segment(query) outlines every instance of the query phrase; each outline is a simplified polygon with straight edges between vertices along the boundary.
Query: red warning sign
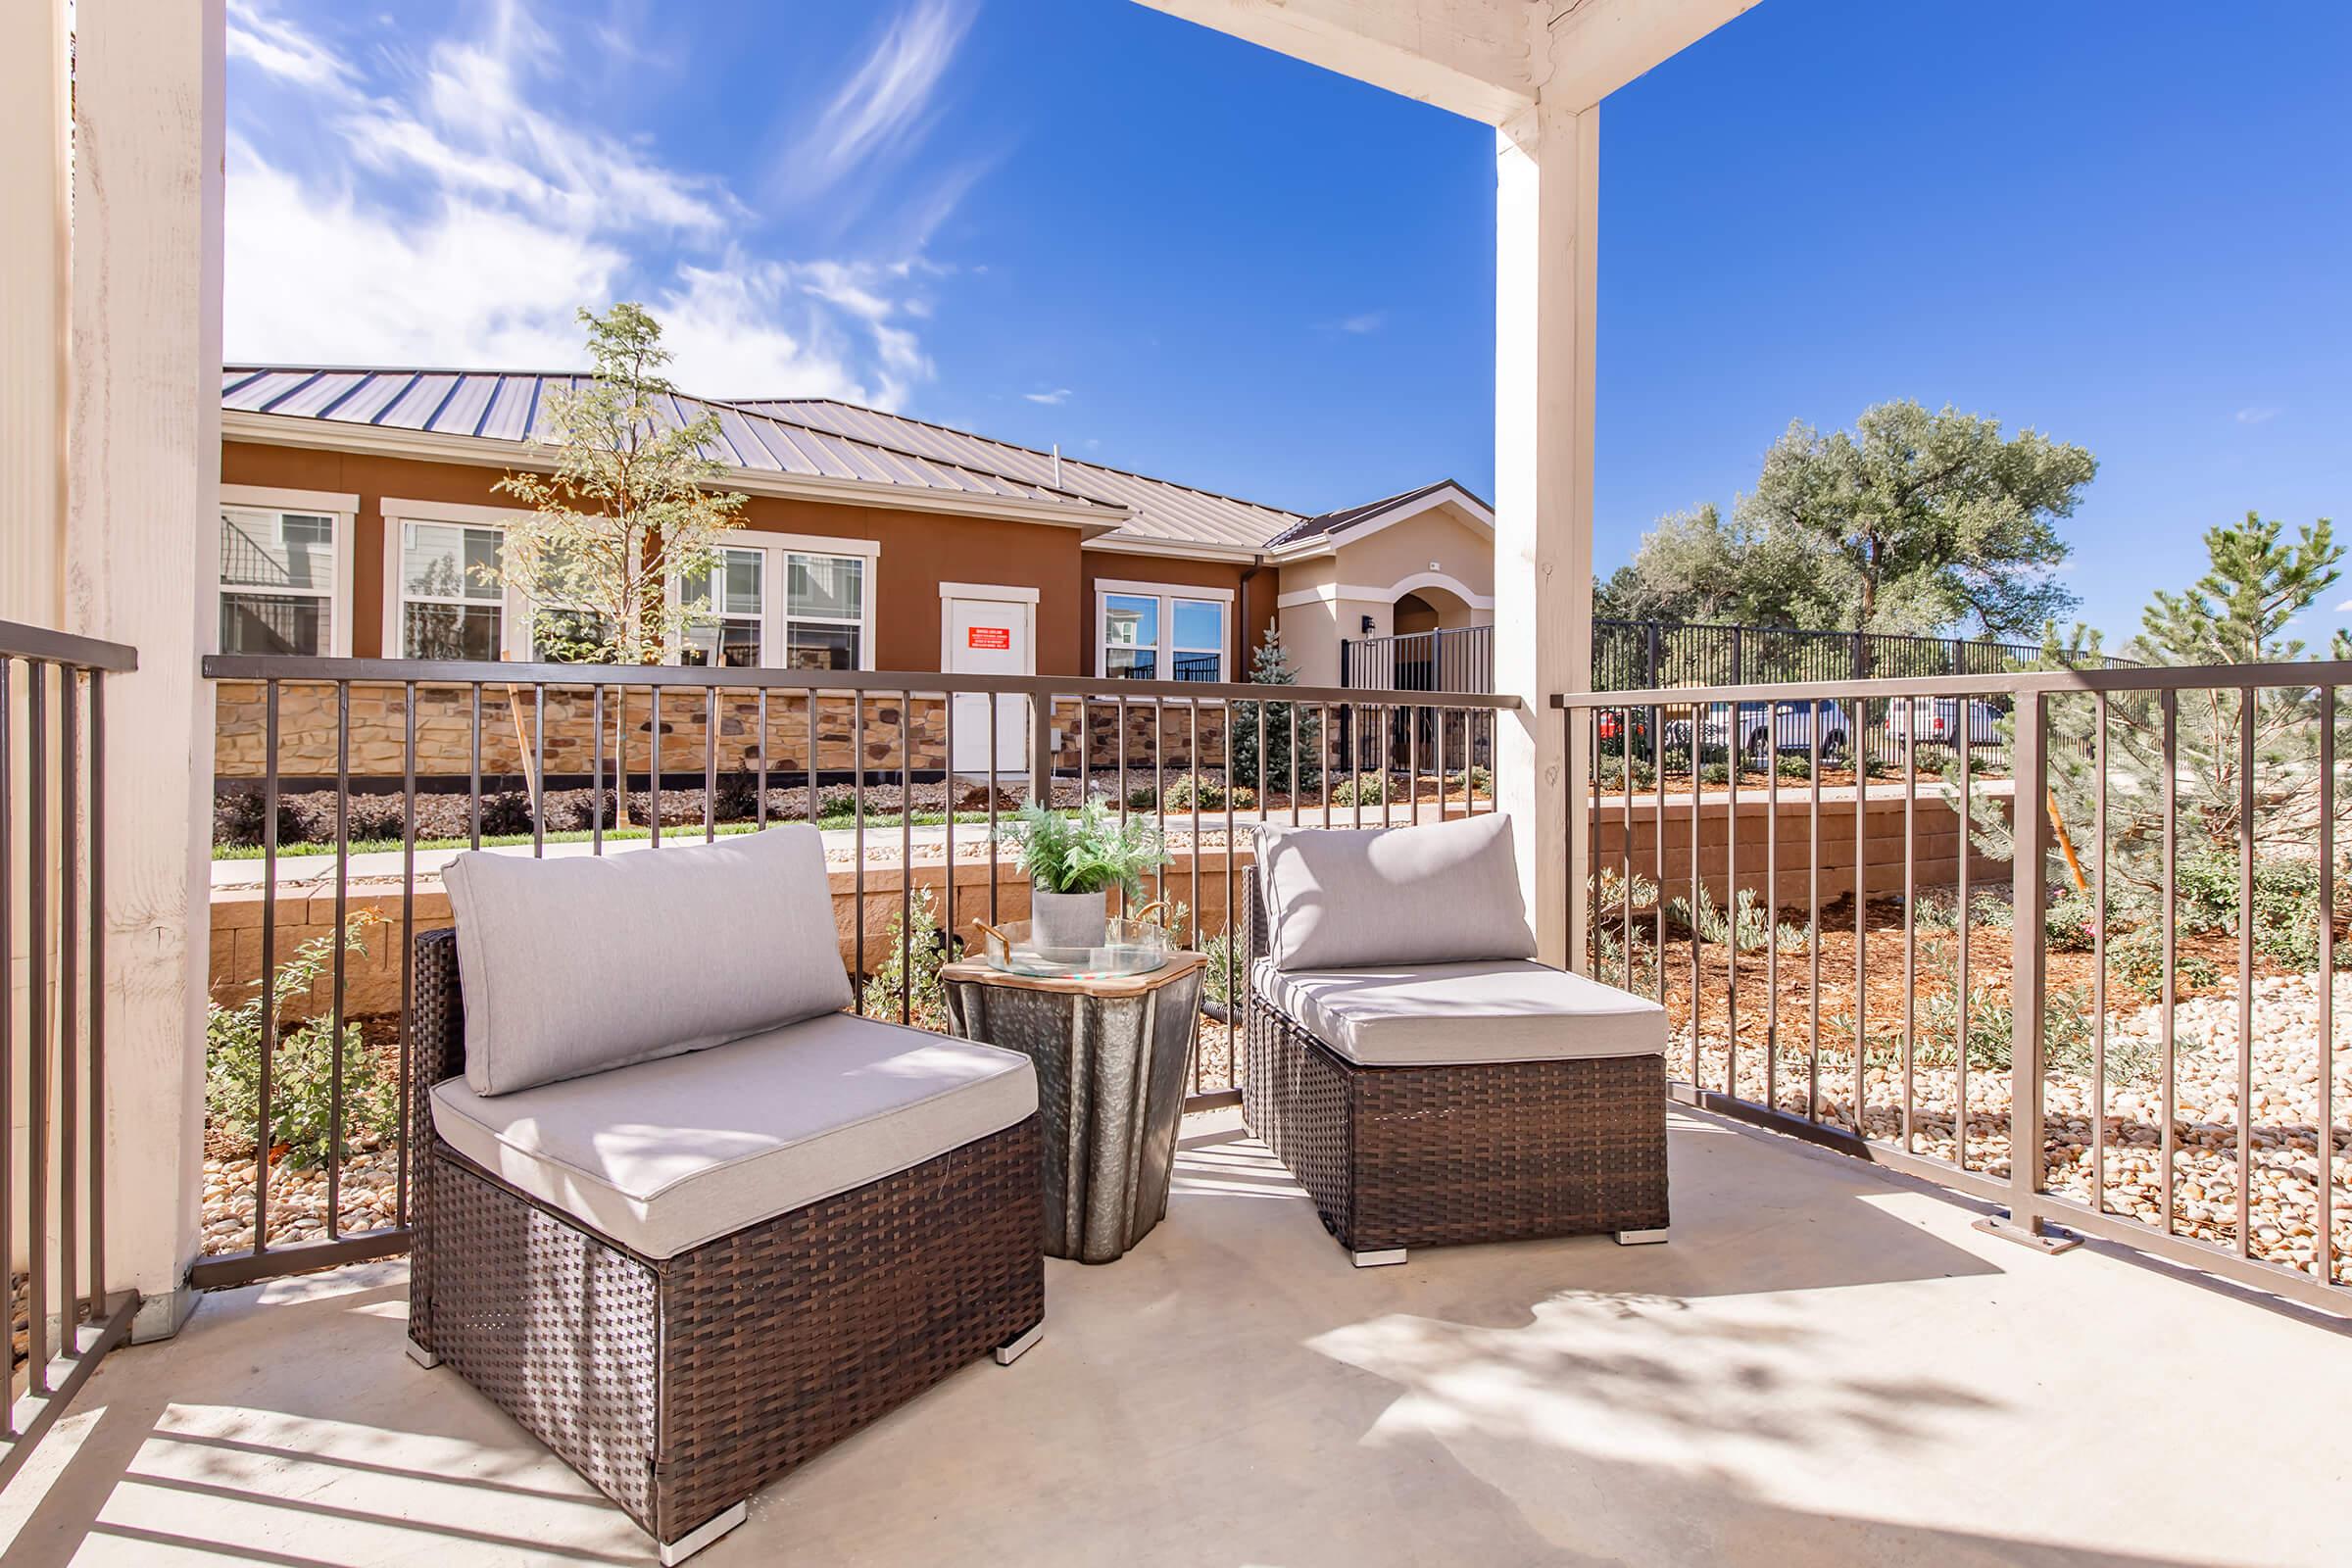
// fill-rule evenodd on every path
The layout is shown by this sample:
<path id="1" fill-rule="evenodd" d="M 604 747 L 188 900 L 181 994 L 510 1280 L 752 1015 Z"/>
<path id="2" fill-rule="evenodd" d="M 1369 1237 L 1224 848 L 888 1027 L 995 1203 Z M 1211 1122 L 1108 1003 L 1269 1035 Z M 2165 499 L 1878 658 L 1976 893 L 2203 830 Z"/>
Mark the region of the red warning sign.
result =
<path id="1" fill-rule="evenodd" d="M 976 626 L 967 629 L 967 647 L 979 650 L 1010 650 L 1010 631 L 1009 627 Z"/>

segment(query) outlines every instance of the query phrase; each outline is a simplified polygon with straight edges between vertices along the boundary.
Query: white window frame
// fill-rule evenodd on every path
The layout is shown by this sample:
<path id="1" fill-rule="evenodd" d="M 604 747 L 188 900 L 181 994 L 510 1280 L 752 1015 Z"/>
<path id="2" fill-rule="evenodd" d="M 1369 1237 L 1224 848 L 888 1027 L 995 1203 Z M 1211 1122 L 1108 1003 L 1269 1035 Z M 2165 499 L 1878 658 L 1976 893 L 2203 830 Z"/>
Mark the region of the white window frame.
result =
<path id="1" fill-rule="evenodd" d="M 329 646 L 319 652 L 321 657 L 346 658 L 352 653 L 355 543 L 359 497 L 355 494 L 223 483 L 220 488 L 220 510 L 329 516 L 332 521 L 330 587 L 324 591 L 273 590 L 247 584 L 229 584 L 220 578 L 219 537 L 215 536 L 213 553 L 214 606 L 206 635 L 208 652 L 219 653 L 220 602 L 225 594 L 278 594 L 282 596 L 323 598 L 329 603 Z"/>
<path id="2" fill-rule="evenodd" d="M 405 605 L 411 601 L 405 585 L 404 549 L 406 526 L 417 524 L 503 529 L 533 514 L 523 509 L 386 498 L 381 504 L 384 531 L 383 643 L 389 658 L 410 658 L 405 642 Z M 530 662 L 532 607 L 526 596 L 513 584 L 503 584 L 498 600 L 482 599 L 466 601 L 484 608 L 495 604 L 500 612 L 499 658 L 511 662 Z"/>
<path id="3" fill-rule="evenodd" d="M 712 541 L 713 549 L 758 550 L 761 555 L 760 667 L 786 668 L 791 625 L 795 619 L 809 625 L 855 626 L 858 632 L 858 670 L 875 669 L 874 629 L 881 543 L 872 540 L 742 529 L 727 532 Z M 789 563 L 792 556 L 823 556 L 860 561 L 859 615 L 854 620 L 848 617 L 791 616 L 789 610 Z M 683 603 L 683 576 L 671 573 L 665 588 L 672 608 Z M 669 649 L 664 662 L 674 664 L 682 662 L 682 647 Z"/>
<path id="4" fill-rule="evenodd" d="M 1156 680 L 1174 680 L 1177 653 L 1198 654 L 1209 651 L 1201 648 L 1179 649 L 1175 643 L 1175 605 L 1180 601 L 1217 604 L 1220 609 L 1220 642 L 1216 651 L 1218 683 L 1231 680 L 1234 605 L 1237 596 L 1233 589 L 1097 578 L 1093 629 L 1097 677 L 1111 678 L 1106 623 L 1110 596 L 1157 598 L 1159 639 L 1153 646 Z"/>

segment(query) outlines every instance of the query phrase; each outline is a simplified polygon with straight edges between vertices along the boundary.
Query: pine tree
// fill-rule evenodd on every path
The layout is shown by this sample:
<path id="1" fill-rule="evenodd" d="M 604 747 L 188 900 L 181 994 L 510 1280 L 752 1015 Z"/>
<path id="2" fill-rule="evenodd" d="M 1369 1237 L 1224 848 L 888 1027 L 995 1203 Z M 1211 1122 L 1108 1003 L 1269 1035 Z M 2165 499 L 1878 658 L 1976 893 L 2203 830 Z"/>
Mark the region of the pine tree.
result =
<path id="1" fill-rule="evenodd" d="M 1256 789 L 1261 775 L 1259 738 L 1261 706 L 1264 737 L 1262 777 L 1267 791 L 1286 792 L 1293 786 L 1293 722 L 1296 717 L 1298 787 L 1301 792 L 1317 787 L 1320 775 L 1317 760 L 1321 756 L 1319 711 L 1305 705 L 1241 702 L 1232 705 L 1232 752 L 1235 783 Z M 1297 685 L 1297 674 L 1277 630 L 1269 624 L 1252 656 L 1250 679 L 1256 684 Z"/>

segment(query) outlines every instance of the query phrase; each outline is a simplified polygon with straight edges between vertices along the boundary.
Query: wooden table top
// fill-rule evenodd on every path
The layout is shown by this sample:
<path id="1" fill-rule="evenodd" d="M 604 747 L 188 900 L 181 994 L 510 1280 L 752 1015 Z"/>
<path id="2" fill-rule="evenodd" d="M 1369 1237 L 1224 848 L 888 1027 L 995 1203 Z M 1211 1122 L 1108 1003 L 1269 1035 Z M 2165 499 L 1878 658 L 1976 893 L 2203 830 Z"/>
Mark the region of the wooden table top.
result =
<path id="1" fill-rule="evenodd" d="M 1185 977 L 1205 964 L 1205 956 L 1196 951 L 1173 952 L 1165 964 L 1149 972 L 1116 976 L 1076 975 L 1050 977 L 1013 974 L 996 968 L 981 960 L 963 960 L 942 966 L 940 980 L 949 984 L 976 983 L 1017 989 L 1113 999 L 1142 995 Z"/>

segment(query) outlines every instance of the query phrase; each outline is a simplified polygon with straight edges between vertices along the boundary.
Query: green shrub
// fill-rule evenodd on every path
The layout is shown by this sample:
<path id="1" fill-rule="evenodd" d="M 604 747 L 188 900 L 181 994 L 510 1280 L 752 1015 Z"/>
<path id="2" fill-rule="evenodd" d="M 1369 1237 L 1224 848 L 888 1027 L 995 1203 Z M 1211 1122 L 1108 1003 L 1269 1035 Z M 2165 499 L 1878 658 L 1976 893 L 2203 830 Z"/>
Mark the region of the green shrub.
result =
<path id="1" fill-rule="evenodd" d="M 2161 928 L 2151 922 L 2111 937 L 2107 945 L 2107 963 L 2110 973 L 2121 980 L 2145 1002 L 2159 1002 L 2163 996 L 2164 969 Z M 2174 968 L 2177 993 L 2182 997 L 2209 990 L 2220 981 L 2220 971 L 2211 960 L 2196 955 L 2177 954 Z"/>
<path id="2" fill-rule="evenodd" d="M 1230 1006 L 1238 990 L 1249 983 L 1243 969 L 1243 956 L 1238 932 L 1229 928 L 1202 943 L 1200 950 L 1206 960 L 1202 994 L 1206 1000 Z"/>
<path id="3" fill-rule="evenodd" d="M 1784 754 L 1778 758 L 1774 765 L 1776 771 L 1784 778 L 1805 781 L 1810 780 L 1812 772 L 1809 755 Z"/>
<path id="4" fill-rule="evenodd" d="M 1701 783 L 1715 785 L 1728 784 L 1730 777 L 1728 762 L 1717 760 L 1702 764 L 1699 775 Z"/>
<path id="5" fill-rule="evenodd" d="M 310 1168 L 329 1159 L 334 1139 L 331 1102 L 337 1052 L 331 1016 L 320 1015 L 284 1026 L 288 1012 L 331 972 L 337 943 L 330 933 L 311 939 L 278 966 L 270 988 L 281 1036 L 270 1054 L 270 1142 L 292 1168 Z M 208 1107 L 219 1128 L 241 1142 L 260 1123 L 263 1023 L 262 984 L 255 982 L 252 997 L 239 1007 L 208 1006 L 206 1061 Z M 397 1077 L 365 1049 L 361 1025 L 347 1020 L 342 1030 L 340 1050 L 346 1147 L 360 1139 L 389 1142 L 397 1131 L 399 1101 Z M 347 954 L 366 956 L 365 933 L 374 916 L 358 914 L 346 922 L 342 945 Z"/>
<path id="6" fill-rule="evenodd" d="M 1161 798 L 1167 812 L 1189 812 L 1197 808 L 1203 811 L 1224 809 L 1228 803 L 1228 792 L 1225 780 L 1218 775 L 1187 772 L 1168 782 Z M 1256 804 L 1255 792 L 1248 786 L 1235 785 L 1230 792 L 1232 806 L 1239 809 L 1252 808 Z"/>
<path id="7" fill-rule="evenodd" d="M 947 941 L 939 927 L 931 888 L 921 886 L 911 895 L 905 919 L 897 910 L 891 914 L 881 960 L 862 988 L 863 1010 L 867 1015 L 893 1021 L 898 1020 L 902 982 L 906 986 L 908 1006 L 907 1021 L 915 1027 L 946 1034 L 950 1026 L 945 990 L 940 975 L 947 958 Z"/>
<path id="8" fill-rule="evenodd" d="M 1381 805 L 1386 801 L 1388 792 L 1386 774 L 1374 772 L 1357 774 L 1338 781 L 1331 792 L 1331 801 L 1334 806 L 1348 807 Z"/>
<path id="9" fill-rule="evenodd" d="M 1666 910 L 1669 926 L 1687 936 L 1694 927 L 1704 943 L 1721 945 L 1736 938 L 1738 951 L 1744 953 L 1764 951 L 1770 943 L 1779 954 L 1803 954 L 1811 942 L 1807 928 L 1782 921 L 1774 931 L 1773 913 L 1750 886 L 1739 888 L 1730 915 L 1716 906 L 1706 885 L 1699 885 L 1695 912 L 1690 901 L 1679 896 L 1668 903 Z"/>
<path id="10" fill-rule="evenodd" d="M 2078 893 L 2068 893 L 2050 903 L 2045 917 L 2045 946 L 2049 952 L 2085 953 L 2094 951 L 2097 920 L 2095 906 L 2090 899 Z"/>
<path id="11" fill-rule="evenodd" d="M 1459 792 L 1466 789 L 1471 796 L 1484 798 L 1493 796 L 1492 777 L 1489 769 L 1483 766 L 1474 765 L 1465 770 L 1457 770 L 1448 777 L 1447 784 L 1449 789 Z"/>

